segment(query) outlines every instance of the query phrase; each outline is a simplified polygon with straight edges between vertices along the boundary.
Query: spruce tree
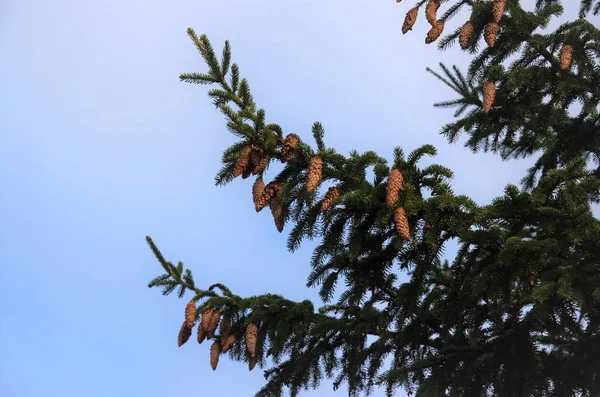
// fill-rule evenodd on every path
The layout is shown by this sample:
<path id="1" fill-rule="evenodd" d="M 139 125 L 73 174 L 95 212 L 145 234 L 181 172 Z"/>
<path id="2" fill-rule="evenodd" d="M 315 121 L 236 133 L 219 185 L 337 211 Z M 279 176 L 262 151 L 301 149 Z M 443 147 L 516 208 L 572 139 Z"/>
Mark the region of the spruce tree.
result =
<path id="1" fill-rule="evenodd" d="M 524 175 L 522 187 L 508 185 L 502 195 L 483 207 L 451 189 L 452 170 L 440 165 L 420 166 L 423 157 L 436 155 L 436 149 L 427 144 L 407 154 L 397 146 L 390 161 L 371 151 L 344 156 L 325 143 L 323 126 L 317 122 L 312 127 L 313 145 L 305 134 L 285 133 L 281 126 L 267 121 L 266 112 L 255 104 L 248 82 L 232 62 L 229 42 L 225 42 L 220 60 L 207 37 L 188 29 L 188 35 L 208 66 L 208 72 L 181 74 L 181 81 L 212 86 L 208 93 L 214 105 L 227 117 L 227 129 L 240 140 L 224 151 L 216 185 L 225 185 L 237 177 L 255 179 L 252 192 L 257 213 L 269 207 L 278 231 L 290 227 L 287 248 L 294 252 L 306 237 L 317 241 L 306 286 L 318 288 L 323 305 L 316 310 L 311 301 L 295 302 L 274 294 L 240 297 L 221 284 L 204 287 L 195 284 L 191 271 L 166 260 L 150 237 L 146 240 L 165 272 L 148 285 L 161 288 L 166 296 L 175 290 L 180 298 L 191 292 L 178 338 L 180 347 L 195 333 L 199 343 L 210 340 L 210 364 L 216 369 L 220 354 L 262 368 L 267 382 L 256 396 L 281 396 L 286 387 L 294 397 L 303 389 L 318 387 L 321 378 L 333 379 L 335 389 L 344 381 L 351 396 L 368 393 L 381 386 L 391 395 L 400 387 L 419 396 L 599 396 L 600 392 L 600 221 L 593 215 L 591 205 L 600 202 L 600 31 L 590 20 L 600 12 L 600 1 L 581 0 L 579 19 L 566 22 L 550 33 L 545 27 L 563 12 L 563 1 L 538 0 L 530 12 L 515 0 L 419 0 L 409 9 L 401 31 L 408 34 L 422 12 L 431 28 L 424 41 L 446 49 L 456 42 L 473 57 L 467 72 L 440 64 L 441 72 L 429 70 L 460 96 L 435 106 L 457 108 L 456 119 L 441 129 L 451 143 L 465 133 L 470 150 L 492 151 L 507 159 L 537 155 L 536 164 Z M 471 9 L 470 17 L 445 37 L 440 36 L 461 9 Z M 444 260 L 443 247 L 454 237 L 461 243 L 453 261 Z M 285 166 L 274 176 L 268 172 L 269 164 L 279 162 Z M 409 275 L 408 282 L 398 282 L 401 272 Z"/>

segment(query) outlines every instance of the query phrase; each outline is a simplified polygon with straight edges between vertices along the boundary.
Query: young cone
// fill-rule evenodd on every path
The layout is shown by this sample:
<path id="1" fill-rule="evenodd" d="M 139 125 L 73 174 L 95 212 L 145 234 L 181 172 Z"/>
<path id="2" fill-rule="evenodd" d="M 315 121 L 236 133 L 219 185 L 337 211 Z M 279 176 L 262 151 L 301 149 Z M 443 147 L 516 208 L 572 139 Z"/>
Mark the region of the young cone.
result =
<path id="1" fill-rule="evenodd" d="M 444 21 L 438 20 L 436 24 L 432 26 L 432 27 L 428 32 L 425 40 L 426 44 L 429 44 L 437 40 L 443 31 L 445 25 Z"/>
<path id="2" fill-rule="evenodd" d="M 459 42 L 462 49 L 466 49 L 471 43 L 472 40 L 474 36 L 474 27 L 471 21 L 472 20 L 468 20 L 461 28 L 459 36 Z"/>
<path id="3" fill-rule="evenodd" d="M 269 182 L 271 183 L 267 184 L 257 202 L 255 205 L 256 212 L 260 212 L 263 208 L 270 204 L 272 198 L 278 194 L 281 189 L 279 185 L 274 182 Z"/>
<path id="4" fill-rule="evenodd" d="M 415 7 L 408 11 L 405 17 L 402 28 L 402 33 L 405 34 L 412 29 L 417 19 L 418 13 L 418 9 L 419 8 Z"/>
<path id="5" fill-rule="evenodd" d="M 309 193 L 314 191 L 320 183 L 322 179 L 322 174 L 323 162 L 322 158 L 318 156 L 314 156 L 310 161 L 308 168 L 307 177 L 307 190 Z"/>
<path id="6" fill-rule="evenodd" d="M 292 160 L 294 156 L 299 142 L 299 137 L 295 134 L 288 134 L 284 140 L 282 150 L 282 158 L 283 162 L 288 162 Z"/>
<path id="7" fill-rule="evenodd" d="M 440 5 L 440 1 L 438 0 L 429 0 L 426 6 L 425 15 L 427 20 L 432 26 L 436 26 L 437 14 L 437 10 L 439 9 Z"/>
<path id="8" fill-rule="evenodd" d="M 490 48 L 493 48 L 495 44 L 499 30 L 499 24 L 495 22 L 491 22 L 486 25 L 486 26 L 484 30 L 484 38 L 486 42 Z"/>
<path id="9" fill-rule="evenodd" d="M 253 357 L 254 357 L 256 353 L 256 348 L 258 328 L 255 324 L 250 324 L 247 326 L 246 333 L 246 345 L 248 352 L 252 358 Z"/>
<path id="10" fill-rule="evenodd" d="M 193 299 L 186 305 L 185 312 L 185 320 L 187 327 L 191 329 L 195 325 L 196 319 L 196 304 L 195 299 Z"/>
<path id="11" fill-rule="evenodd" d="M 493 6 L 492 10 L 494 22 L 499 23 L 503 15 L 507 0 L 494 0 L 493 2 Z"/>
<path id="12" fill-rule="evenodd" d="M 252 150 L 250 146 L 247 146 L 242 149 L 234 167 L 233 173 L 233 177 L 236 178 L 244 173 L 248 167 L 249 163 L 251 150 Z"/>
<path id="13" fill-rule="evenodd" d="M 338 188 L 336 187 L 330 187 L 325 195 L 321 205 L 321 212 L 327 211 L 333 204 L 336 199 L 340 196 L 340 192 Z"/>
<path id="14" fill-rule="evenodd" d="M 215 331 L 216 331 L 220 318 L 220 311 L 217 309 L 213 309 L 208 323 L 207 324 L 206 332 L 207 334 L 207 338 L 211 338 Z"/>
<path id="15" fill-rule="evenodd" d="M 211 346 L 210 351 L 210 364 L 213 370 L 213 372 L 217 368 L 219 360 L 220 351 L 218 342 L 215 341 Z"/>
<path id="16" fill-rule="evenodd" d="M 263 180 L 262 177 L 258 177 L 255 181 L 252 188 L 252 193 L 254 205 L 256 206 L 261 196 L 265 189 L 265 185 Z"/>
<path id="17" fill-rule="evenodd" d="M 283 201 L 280 194 L 278 194 L 270 200 L 270 207 L 271 211 L 277 230 L 281 233 L 284 227 L 283 206 Z"/>
<path id="18" fill-rule="evenodd" d="M 563 70 L 567 70 L 571 68 L 573 60 L 573 47 L 570 45 L 563 45 L 560 51 L 560 69 Z"/>
<path id="19" fill-rule="evenodd" d="M 403 176 L 399 169 L 392 169 L 388 177 L 388 182 L 386 188 L 386 202 L 387 206 L 391 208 L 395 204 L 399 197 L 399 193 L 400 193 L 403 186 Z"/>
<path id="20" fill-rule="evenodd" d="M 491 108 L 494 103 L 495 99 L 495 95 L 496 89 L 495 83 L 492 81 L 486 81 L 483 86 L 483 112 L 487 114 Z"/>
<path id="21" fill-rule="evenodd" d="M 221 337 L 222 351 L 224 353 L 225 353 L 231 349 L 237 340 L 236 336 L 232 334 L 228 335 L 224 335 Z"/>
<path id="22" fill-rule="evenodd" d="M 402 239 L 407 240 L 411 240 L 409 226 L 406 211 L 400 207 L 395 210 L 394 219 L 397 233 Z"/>
<path id="23" fill-rule="evenodd" d="M 256 365 L 257 363 L 257 358 L 256 356 L 252 356 L 249 358 L 248 365 L 249 371 L 252 371 Z"/>
<path id="24" fill-rule="evenodd" d="M 192 333 L 192 332 L 191 328 L 187 326 L 187 323 L 188 322 L 184 321 L 180 329 L 178 336 L 178 347 L 180 347 L 188 341 Z"/>

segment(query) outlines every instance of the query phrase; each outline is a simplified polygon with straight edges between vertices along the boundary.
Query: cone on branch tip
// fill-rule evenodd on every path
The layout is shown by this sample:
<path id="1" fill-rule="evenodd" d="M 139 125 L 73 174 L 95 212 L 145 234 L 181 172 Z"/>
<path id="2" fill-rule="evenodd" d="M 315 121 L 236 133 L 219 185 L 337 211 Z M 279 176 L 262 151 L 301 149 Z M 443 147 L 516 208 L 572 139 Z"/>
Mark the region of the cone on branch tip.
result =
<path id="1" fill-rule="evenodd" d="M 483 88 L 483 112 L 487 114 L 493 105 L 495 100 L 496 88 L 495 83 L 489 80 L 484 83 Z"/>
<path id="2" fill-rule="evenodd" d="M 261 196 L 264 191 L 265 187 L 264 181 L 263 181 L 262 177 L 258 177 L 255 181 L 252 188 L 253 203 L 256 206 Z"/>
<path id="3" fill-rule="evenodd" d="M 178 347 L 180 347 L 188 341 L 192 333 L 192 329 L 191 328 L 187 326 L 187 321 L 184 321 L 180 329 L 178 336 Z"/>
<path id="4" fill-rule="evenodd" d="M 391 208 L 397 201 L 403 186 L 403 176 L 399 169 L 392 169 L 388 176 L 388 180 L 386 188 L 386 202 L 387 206 Z"/>
<path id="5" fill-rule="evenodd" d="M 492 10 L 493 18 L 494 22 L 499 23 L 503 15 L 507 0 L 493 0 L 493 5 Z"/>
<path id="6" fill-rule="evenodd" d="M 266 185 L 262 193 L 255 204 L 255 208 L 256 212 L 260 212 L 263 208 L 270 204 L 271 200 L 278 194 L 281 188 L 278 184 L 274 182 L 270 182 L 270 183 Z"/>
<path id="7" fill-rule="evenodd" d="M 427 20 L 432 26 L 436 26 L 437 16 L 437 12 L 440 6 L 440 1 L 438 0 L 429 0 L 426 6 L 425 15 Z"/>
<path id="8" fill-rule="evenodd" d="M 217 329 L 220 318 L 220 311 L 217 309 L 213 309 L 211 313 L 211 316 L 208 323 L 207 324 L 206 332 L 208 338 L 213 337 L 212 336 L 216 330 Z"/>
<path id="9" fill-rule="evenodd" d="M 187 327 L 191 329 L 194 325 L 196 321 L 196 304 L 195 299 L 193 299 L 186 305 L 185 310 L 185 319 Z"/>
<path id="10" fill-rule="evenodd" d="M 256 325 L 251 323 L 247 326 L 246 331 L 246 345 L 248 352 L 252 358 L 255 356 L 256 352 L 257 337 L 258 329 Z"/>
<path id="11" fill-rule="evenodd" d="M 560 51 L 559 57 L 560 61 L 560 69 L 563 70 L 567 70 L 571 68 L 573 60 L 573 47 L 570 45 L 563 45 Z"/>
<path id="12" fill-rule="evenodd" d="M 318 156 L 314 156 L 310 161 L 308 168 L 307 177 L 307 190 L 309 193 L 314 191 L 318 186 L 321 183 L 322 177 L 323 159 Z"/>
<path id="13" fill-rule="evenodd" d="M 249 358 L 248 365 L 249 371 L 252 371 L 256 365 L 257 363 L 257 357 L 255 356 L 253 356 Z"/>
<path id="14" fill-rule="evenodd" d="M 276 196 L 272 198 L 270 204 L 269 204 L 271 211 L 277 230 L 281 233 L 284 227 L 283 206 L 283 201 L 281 195 L 277 194 Z"/>
<path id="15" fill-rule="evenodd" d="M 407 241 L 411 239 L 410 234 L 410 230 L 408 222 L 408 218 L 405 210 L 401 206 L 395 210 L 394 218 L 396 230 L 399 236 L 403 239 Z"/>
<path id="16" fill-rule="evenodd" d="M 484 38 L 486 42 L 490 48 L 493 48 L 495 44 L 499 30 L 499 24 L 496 22 L 491 22 L 486 25 L 486 26 L 484 30 Z"/>
<path id="17" fill-rule="evenodd" d="M 418 14 L 418 9 L 419 8 L 415 7 L 408 11 L 405 17 L 402 28 L 402 33 L 405 34 L 409 31 L 412 30 L 413 27 L 416 22 Z"/>
<path id="18" fill-rule="evenodd" d="M 471 43 L 473 39 L 474 35 L 474 27 L 471 21 L 472 20 L 468 20 L 461 28 L 459 36 L 459 41 L 460 45 L 463 50 L 467 48 Z"/>
<path id="19" fill-rule="evenodd" d="M 292 160 L 294 156 L 299 142 L 299 137 L 295 134 L 288 134 L 284 140 L 282 150 L 282 158 L 283 162 L 288 162 Z"/>
<path id="20" fill-rule="evenodd" d="M 238 158 L 235 164 L 233 172 L 233 177 L 236 178 L 244 173 L 248 167 L 249 163 L 251 150 L 252 150 L 250 146 L 247 146 L 242 149 Z"/>
<path id="21" fill-rule="evenodd" d="M 428 32 L 425 40 L 426 44 L 430 44 L 431 43 L 438 39 L 442 33 L 445 25 L 444 21 L 440 20 L 438 20 L 435 25 L 433 25 L 431 29 Z"/>
<path id="22" fill-rule="evenodd" d="M 215 341 L 211 346 L 210 351 L 210 364 L 214 372 L 215 369 L 216 370 L 218 365 L 220 353 L 219 343 Z"/>
<path id="23" fill-rule="evenodd" d="M 221 337 L 222 351 L 224 353 L 225 353 L 231 349 L 237 340 L 236 336 L 232 334 L 228 335 L 224 335 Z"/>
<path id="24" fill-rule="evenodd" d="M 324 197 L 321 206 L 321 212 L 324 212 L 331 208 L 336 199 L 340 196 L 340 190 L 336 187 L 330 187 Z"/>

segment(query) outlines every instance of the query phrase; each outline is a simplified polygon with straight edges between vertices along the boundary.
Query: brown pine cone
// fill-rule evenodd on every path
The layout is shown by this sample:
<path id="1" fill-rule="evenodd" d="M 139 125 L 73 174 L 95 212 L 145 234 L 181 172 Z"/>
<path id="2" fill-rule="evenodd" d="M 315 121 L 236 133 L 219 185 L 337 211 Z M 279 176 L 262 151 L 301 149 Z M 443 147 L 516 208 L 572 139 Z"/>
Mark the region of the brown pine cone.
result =
<path id="1" fill-rule="evenodd" d="M 494 81 L 486 81 L 483 86 L 483 112 L 487 114 L 493 105 L 495 100 L 496 87 Z"/>
<path id="2" fill-rule="evenodd" d="M 560 51 L 560 69 L 563 70 L 567 70 L 571 68 L 573 60 L 573 47 L 570 45 L 563 45 Z"/>
<path id="3" fill-rule="evenodd" d="M 270 156 L 265 154 L 262 157 L 258 162 L 253 171 L 253 174 L 262 174 L 266 169 L 270 161 Z"/>
<path id="4" fill-rule="evenodd" d="M 440 20 L 439 19 L 433 27 L 428 31 L 425 42 L 429 44 L 437 40 L 442 33 L 445 25 L 444 21 Z"/>
<path id="5" fill-rule="evenodd" d="M 206 336 L 206 332 L 201 322 L 200 322 L 197 328 L 197 341 L 200 345 L 203 342 Z"/>
<path id="6" fill-rule="evenodd" d="M 320 183 L 322 179 L 323 159 L 318 156 L 314 156 L 310 161 L 308 168 L 307 175 L 307 190 L 309 193 L 314 191 Z"/>
<path id="7" fill-rule="evenodd" d="M 269 205 L 277 230 L 281 233 L 284 227 L 283 206 L 283 200 L 280 194 L 278 194 L 272 198 Z"/>
<path id="8" fill-rule="evenodd" d="M 245 172 L 249 165 L 250 156 L 251 150 L 251 146 L 247 146 L 242 149 L 234 167 L 233 173 L 233 177 L 235 178 L 241 175 Z"/>
<path id="9" fill-rule="evenodd" d="M 406 211 L 401 206 L 395 210 L 394 219 L 397 233 L 402 239 L 407 240 L 411 240 L 410 234 L 410 230 L 407 216 Z"/>
<path id="10" fill-rule="evenodd" d="M 270 183 L 266 185 L 261 195 L 255 204 L 255 208 L 256 212 L 260 212 L 263 208 L 270 204 L 271 200 L 280 192 L 281 188 L 278 184 L 274 182 L 270 182 Z"/>
<path id="11" fill-rule="evenodd" d="M 257 357 L 255 356 L 253 356 L 249 358 L 248 365 L 249 371 L 252 371 L 256 365 L 257 363 Z"/>
<path id="12" fill-rule="evenodd" d="M 402 28 L 402 33 L 405 34 L 412 29 L 417 19 L 418 13 L 418 8 L 414 7 L 407 12 Z"/>
<path id="13" fill-rule="evenodd" d="M 206 328 L 207 338 L 211 338 L 216 330 L 220 319 L 220 311 L 217 309 L 213 309 L 212 312 L 211 316 Z"/>
<path id="14" fill-rule="evenodd" d="M 257 177 L 257 178 L 254 183 L 252 189 L 252 193 L 254 205 L 256 206 L 261 196 L 264 191 L 265 187 L 264 181 L 263 181 L 262 177 Z"/>
<path id="15" fill-rule="evenodd" d="M 188 322 L 184 321 L 180 329 L 178 336 L 178 347 L 180 347 L 188 341 L 192 333 L 192 332 L 191 328 L 187 326 L 187 323 Z"/>
<path id="16" fill-rule="evenodd" d="M 257 326 L 254 324 L 250 324 L 247 326 L 246 333 L 246 346 L 249 353 L 251 357 L 254 357 L 256 353 L 257 336 L 258 330 Z"/>
<path id="17" fill-rule="evenodd" d="M 187 326 L 191 329 L 195 325 L 196 319 L 196 303 L 195 299 L 193 299 L 186 305 L 185 312 L 185 319 Z"/>
<path id="18" fill-rule="evenodd" d="M 222 351 L 224 353 L 225 353 L 231 349 L 237 340 L 236 336 L 232 334 L 228 335 L 224 335 L 221 337 Z"/>
<path id="19" fill-rule="evenodd" d="M 486 42 L 490 48 L 493 48 L 495 44 L 499 30 L 499 24 L 496 22 L 489 22 L 486 26 L 484 30 L 484 38 Z"/>
<path id="20" fill-rule="evenodd" d="M 499 23 L 503 15 L 507 0 L 494 0 L 493 3 L 492 14 L 493 12 L 493 18 L 494 22 Z"/>
<path id="21" fill-rule="evenodd" d="M 200 326 L 204 332 L 206 332 L 211 319 L 212 314 L 212 310 L 213 309 L 209 308 L 202 313 L 200 322 Z"/>
<path id="22" fill-rule="evenodd" d="M 330 187 L 324 197 L 321 206 L 321 212 L 327 211 L 332 206 L 335 201 L 340 195 L 340 190 L 336 187 Z"/>
<path id="23" fill-rule="evenodd" d="M 213 370 L 213 372 L 217 368 L 219 360 L 220 352 L 219 344 L 215 341 L 211 346 L 210 351 L 210 364 Z"/>
<path id="24" fill-rule="evenodd" d="M 299 137 L 295 134 L 288 134 L 284 140 L 282 150 L 282 162 L 288 162 L 292 160 L 296 152 L 297 147 L 299 142 Z"/>
<path id="25" fill-rule="evenodd" d="M 470 44 L 474 36 L 474 27 L 471 21 L 469 19 L 461 28 L 459 36 L 459 42 L 462 49 L 467 49 Z"/>
<path id="26" fill-rule="evenodd" d="M 223 318 L 219 326 L 219 329 L 222 334 L 224 333 L 228 333 L 230 329 L 230 319 L 227 317 L 223 317 Z"/>
<path id="27" fill-rule="evenodd" d="M 437 14 L 437 10 L 439 9 L 440 5 L 440 1 L 438 0 L 429 0 L 426 6 L 425 15 L 427 20 L 432 26 L 436 26 Z"/>
<path id="28" fill-rule="evenodd" d="M 392 169 L 388 177 L 388 182 L 386 188 L 386 202 L 387 206 L 391 208 L 397 201 L 400 193 L 403 187 L 403 176 L 399 169 Z"/>

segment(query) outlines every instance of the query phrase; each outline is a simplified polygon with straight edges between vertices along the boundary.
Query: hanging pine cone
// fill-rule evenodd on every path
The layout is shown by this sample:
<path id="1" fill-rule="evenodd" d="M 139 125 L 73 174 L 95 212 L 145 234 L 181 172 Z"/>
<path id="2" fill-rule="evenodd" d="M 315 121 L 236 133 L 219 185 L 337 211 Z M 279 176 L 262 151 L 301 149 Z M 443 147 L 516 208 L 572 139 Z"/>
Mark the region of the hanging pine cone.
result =
<path id="1" fill-rule="evenodd" d="M 263 181 L 262 177 L 258 177 L 254 183 L 252 189 L 252 193 L 254 205 L 256 206 L 261 196 L 264 191 L 265 187 L 264 181 Z"/>
<path id="2" fill-rule="evenodd" d="M 248 365 L 249 371 L 252 371 L 256 365 L 257 363 L 257 357 L 255 356 L 253 356 L 249 358 Z"/>
<path id="3" fill-rule="evenodd" d="M 484 38 L 486 42 L 490 48 L 493 48 L 495 44 L 499 30 L 499 24 L 495 22 L 491 22 L 486 25 L 486 26 L 484 30 Z"/>
<path id="4" fill-rule="evenodd" d="M 440 1 L 438 0 L 429 0 L 426 6 L 425 15 L 427 20 L 432 26 L 436 26 L 437 14 L 437 10 L 439 9 L 440 5 Z"/>
<path id="5" fill-rule="evenodd" d="M 399 197 L 399 193 L 401 192 L 403 185 L 403 176 L 399 169 L 392 169 L 388 177 L 388 182 L 386 188 L 386 202 L 387 206 L 391 208 L 397 201 Z"/>
<path id="6" fill-rule="evenodd" d="M 248 167 L 250 158 L 251 148 L 250 146 L 247 146 L 242 149 L 238 158 L 235 164 L 233 172 L 233 177 L 236 178 L 244 173 Z"/>
<path id="7" fill-rule="evenodd" d="M 188 341 L 192 333 L 192 332 L 191 328 L 187 326 L 187 323 L 188 322 L 184 321 L 180 329 L 178 336 L 178 347 L 180 347 Z"/>
<path id="8" fill-rule="evenodd" d="M 253 171 L 253 174 L 262 174 L 266 169 L 270 161 L 270 156 L 268 155 L 263 155 L 257 164 Z"/>
<path id="9" fill-rule="evenodd" d="M 219 361 L 220 351 L 218 342 L 215 341 L 211 346 L 210 351 L 210 364 L 214 372 L 215 369 L 216 370 Z"/>
<path id="10" fill-rule="evenodd" d="M 209 308 L 202 313 L 200 322 L 200 326 L 204 332 L 206 332 L 210 323 L 212 315 L 212 310 L 213 309 Z"/>
<path id="11" fill-rule="evenodd" d="M 224 353 L 225 353 L 231 349 L 237 340 L 236 336 L 232 334 L 228 335 L 224 335 L 221 337 L 222 351 Z"/>
<path id="12" fill-rule="evenodd" d="M 255 147 L 254 146 L 251 150 L 249 158 L 249 168 L 252 174 L 256 174 L 255 170 L 261 160 L 263 156 L 263 150 L 259 148 Z"/>
<path id="13" fill-rule="evenodd" d="M 466 49 L 470 44 L 474 36 L 474 27 L 471 21 L 472 20 L 468 20 L 461 28 L 459 36 L 459 42 L 462 49 Z"/>
<path id="14" fill-rule="evenodd" d="M 494 81 L 486 81 L 483 86 L 483 112 L 487 114 L 491 108 L 494 103 L 495 99 L 496 87 Z"/>
<path id="15" fill-rule="evenodd" d="M 254 324 L 250 324 L 247 326 L 246 333 L 246 346 L 249 353 L 251 357 L 254 357 L 256 353 L 257 336 L 258 330 L 257 326 Z"/>
<path id="16" fill-rule="evenodd" d="M 503 15 L 507 0 L 494 0 L 493 3 L 492 14 L 493 12 L 493 18 L 494 22 L 499 23 Z"/>
<path id="17" fill-rule="evenodd" d="M 307 190 L 309 193 L 314 191 L 320 183 L 322 179 L 322 174 L 323 162 L 322 158 L 318 156 L 314 156 L 310 161 L 308 168 L 307 175 Z"/>
<path id="18" fill-rule="evenodd" d="M 437 40 L 443 31 L 445 25 L 444 21 L 440 20 L 439 19 L 433 27 L 428 31 L 425 42 L 429 44 Z"/>
<path id="19" fill-rule="evenodd" d="M 185 319 L 187 327 L 191 329 L 194 325 L 196 321 L 196 303 L 195 299 L 193 299 L 186 305 L 185 312 Z"/>
<path id="20" fill-rule="evenodd" d="M 299 142 L 299 137 L 295 134 L 288 134 L 284 140 L 282 150 L 282 158 L 283 162 L 288 162 L 292 160 L 294 156 Z"/>
<path id="21" fill-rule="evenodd" d="M 406 211 L 400 207 L 395 210 L 394 219 L 397 233 L 402 239 L 407 240 L 411 239 L 410 235 L 410 231 Z"/>
<path id="22" fill-rule="evenodd" d="M 211 338 L 215 331 L 216 331 L 220 318 L 220 311 L 217 309 L 213 309 L 211 315 L 211 316 L 206 328 L 207 338 Z"/>
<path id="23" fill-rule="evenodd" d="M 197 328 L 197 341 L 200 345 L 203 342 L 206 336 L 206 332 L 201 322 L 200 322 Z"/>
<path id="24" fill-rule="evenodd" d="M 340 195 L 340 190 L 336 187 L 330 187 L 324 197 L 321 206 L 321 212 L 327 211 L 332 206 L 334 202 Z"/>
<path id="25" fill-rule="evenodd" d="M 229 317 L 224 317 L 219 326 L 219 329 L 222 334 L 227 333 L 230 331 L 230 321 Z"/>
<path id="26" fill-rule="evenodd" d="M 274 182 L 270 182 L 270 183 L 266 185 L 261 195 L 258 199 L 255 205 L 255 209 L 257 213 L 258 212 L 268 205 L 269 205 L 273 197 L 277 195 L 281 189 L 279 185 Z"/>
<path id="27" fill-rule="evenodd" d="M 271 211 L 277 230 L 281 233 L 284 227 L 283 206 L 283 200 L 280 194 L 278 194 L 274 197 L 273 197 L 269 204 Z"/>
<path id="28" fill-rule="evenodd" d="M 570 45 L 563 45 L 560 51 L 560 69 L 563 70 L 567 70 L 571 68 L 573 60 L 573 47 Z"/>
<path id="29" fill-rule="evenodd" d="M 418 14 L 418 8 L 414 7 L 407 12 L 402 28 L 402 33 L 405 34 L 409 31 L 412 30 L 413 27 L 416 22 Z"/>

